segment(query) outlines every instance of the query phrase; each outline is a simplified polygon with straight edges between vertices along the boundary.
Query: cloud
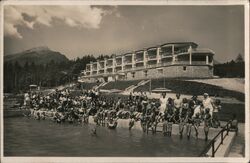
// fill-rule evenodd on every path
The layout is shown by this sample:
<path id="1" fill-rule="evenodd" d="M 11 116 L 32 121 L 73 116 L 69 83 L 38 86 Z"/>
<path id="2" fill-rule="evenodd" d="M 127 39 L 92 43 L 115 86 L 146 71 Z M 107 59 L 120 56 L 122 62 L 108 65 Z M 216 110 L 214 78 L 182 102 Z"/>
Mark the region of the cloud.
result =
<path id="1" fill-rule="evenodd" d="M 4 36 L 10 36 L 18 38 L 22 38 L 22 34 L 18 31 L 17 27 L 20 26 L 26 27 L 30 29 L 34 29 L 34 24 L 41 24 L 49 27 L 53 26 L 53 19 L 57 19 L 61 21 L 70 27 L 87 28 L 91 29 L 91 28 L 95 29 L 99 28 L 102 19 L 104 15 L 112 14 L 114 11 L 117 12 L 117 10 L 106 10 L 102 8 L 98 7 L 93 7 L 84 5 L 86 6 L 5 6 L 4 13 Z M 33 18 L 28 20 L 26 17 Z"/>

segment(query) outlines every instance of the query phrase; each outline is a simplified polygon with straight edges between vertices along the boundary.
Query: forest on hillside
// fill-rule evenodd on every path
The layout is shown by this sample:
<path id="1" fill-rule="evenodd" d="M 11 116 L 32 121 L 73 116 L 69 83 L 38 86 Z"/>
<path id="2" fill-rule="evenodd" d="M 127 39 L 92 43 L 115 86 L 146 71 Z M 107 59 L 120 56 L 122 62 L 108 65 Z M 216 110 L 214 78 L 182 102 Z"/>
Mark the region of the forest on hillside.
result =
<path id="1" fill-rule="evenodd" d="M 243 58 L 241 54 L 239 54 L 235 60 L 232 60 L 229 62 L 214 65 L 214 75 L 217 76 L 222 77 L 235 78 L 233 77 L 240 78 L 244 78 L 245 76 L 245 63 Z"/>
<path id="2" fill-rule="evenodd" d="M 18 93 L 29 89 L 29 85 L 34 84 L 39 86 L 48 88 L 57 86 L 72 82 L 77 80 L 77 77 L 81 70 L 85 69 L 86 64 L 90 63 L 92 61 L 96 61 L 95 57 L 88 55 L 87 56 L 66 62 L 62 62 L 58 63 L 53 60 L 45 64 L 36 64 L 32 61 L 31 63 L 27 61 L 23 66 L 19 63 L 17 61 L 13 63 L 11 62 L 4 62 L 4 92 L 13 93 Z"/>

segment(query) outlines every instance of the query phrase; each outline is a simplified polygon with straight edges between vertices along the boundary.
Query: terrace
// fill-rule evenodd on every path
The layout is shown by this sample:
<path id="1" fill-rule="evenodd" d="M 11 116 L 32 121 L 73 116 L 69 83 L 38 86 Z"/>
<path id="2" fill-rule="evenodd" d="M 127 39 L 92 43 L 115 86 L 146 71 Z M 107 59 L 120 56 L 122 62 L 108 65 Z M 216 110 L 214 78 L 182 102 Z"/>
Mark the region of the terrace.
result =
<path id="1" fill-rule="evenodd" d="M 162 58 L 168 57 L 172 57 L 173 51 L 172 50 L 172 46 L 168 46 L 170 45 L 161 47 L 160 56 L 161 54 Z"/>
<path id="2" fill-rule="evenodd" d="M 161 64 L 164 65 L 171 65 L 173 60 L 173 57 L 171 56 L 167 57 L 165 57 L 161 59 Z"/>
<path id="3" fill-rule="evenodd" d="M 204 50 L 198 50 L 192 51 L 192 64 L 198 65 L 201 64 L 208 64 L 212 65 L 213 63 L 213 58 L 214 52 L 210 50 L 206 50 L 202 49 Z"/>
<path id="4" fill-rule="evenodd" d="M 148 57 L 146 58 L 149 60 L 157 60 L 157 48 L 155 47 L 151 47 L 153 48 L 149 48 L 147 51 L 148 56 L 147 54 Z"/>
<path id="5" fill-rule="evenodd" d="M 97 62 L 96 62 L 92 64 L 92 69 L 93 71 L 97 70 Z"/>
<path id="6" fill-rule="evenodd" d="M 136 63 L 139 63 L 144 61 L 144 51 L 142 50 L 138 51 L 135 53 L 135 59 Z"/>
<path id="7" fill-rule="evenodd" d="M 147 67 L 152 67 L 157 66 L 157 60 L 148 60 L 147 63 Z"/>
<path id="8" fill-rule="evenodd" d="M 176 62 L 174 63 L 181 64 L 190 64 L 190 55 L 188 54 L 180 54 L 182 55 L 177 55 L 176 60 Z"/>
<path id="9" fill-rule="evenodd" d="M 130 70 L 134 67 L 132 67 L 132 63 L 130 64 L 128 64 L 124 66 L 124 70 Z"/>
<path id="10" fill-rule="evenodd" d="M 128 53 L 130 54 L 126 54 L 124 58 L 124 63 L 127 64 L 132 64 L 132 53 Z"/>
<path id="11" fill-rule="evenodd" d="M 86 66 L 86 72 L 90 72 L 91 70 L 91 66 L 92 65 L 88 64 Z"/>
<path id="12" fill-rule="evenodd" d="M 113 73 L 113 69 L 114 68 L 110 67 L 108 68 L 107 68 L 106 72 L 109 73 Z"/>
<path id="13" fill-rule="evenodd" d="M 140 63 L 136 63 L 135 66 L 137 68 L 139 68 L 142 67 L 140 68 L 144 67 L 144 63 L 142 62 L 138 62 Z"/>
<path id="14" fill-rule="evenodd" d="M 108 59 L 107 62 L 107 67 L 113 67 L 113 59 Z"/>
<path id="15" fill-rule="evenodd" d="M 122 66 L 118 66 L 115 68 L 115 72 L 118 72 L 122 70 Z"/>
<path id="16" fill-rule="evenodd" d="M 114 60 L 116 60 L 116 66 L 121 66 L 122 64 L 122 57 L 118 57 Z"/>
<path id="17" fill-rule="evenodd" d="M 86 71 L 86 75 L 88 76 L 91 75 L 90 71 Z"/>
<path id="18" fill-rule="evenodd" d="M 93 70 L 92 75 L 96 75 L 97 74 L 97 70 Z"/>
<path id="19" fill-rule="evenodd" d="M 99 74 L 103 74 L 104 73 L 104 69 L 102 69 L 98 71 Z"/>
<path id="20" fill-rule="evenodd" d="M 105 61 L 100 61 L 99 64 L 99 69 L 104 69 L 105 67 Z"/>

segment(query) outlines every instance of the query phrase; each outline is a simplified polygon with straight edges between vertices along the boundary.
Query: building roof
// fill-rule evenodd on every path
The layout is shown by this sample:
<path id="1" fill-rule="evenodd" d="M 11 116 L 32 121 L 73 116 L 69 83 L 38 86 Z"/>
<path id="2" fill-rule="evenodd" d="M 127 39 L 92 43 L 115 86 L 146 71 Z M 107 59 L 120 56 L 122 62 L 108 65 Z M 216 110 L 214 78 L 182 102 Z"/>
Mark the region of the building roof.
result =
<path id="1" fill-rule="evenodd" d="M 171 43 L 166 43 L 161 45 L 161 47 L 163 47 L 169 45 L 182 46 L 192 46 L 192 48 L 197 48 L 198 46 L 199 45 L 193 42 L 173 42 Z"/>
<path id="2" fill-rule="evenodd" d="M 135 53 L 140 53 L 145 51 L 143 50 L 139 50 L 135 51 Z"/>
<path id="3" fill-rule="evenodd" d="M 151 47 L 147 48 L 147 51 L 157 49 L 157 47 L 155 46 L 153 47 Z"/>

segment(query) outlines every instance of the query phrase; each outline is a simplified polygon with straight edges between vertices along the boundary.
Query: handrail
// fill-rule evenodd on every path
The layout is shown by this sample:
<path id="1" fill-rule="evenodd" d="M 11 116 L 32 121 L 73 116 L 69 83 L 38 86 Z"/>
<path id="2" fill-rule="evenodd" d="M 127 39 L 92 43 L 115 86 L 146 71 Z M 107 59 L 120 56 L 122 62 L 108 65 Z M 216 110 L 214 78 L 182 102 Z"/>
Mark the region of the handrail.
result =
<path id="1" fill-rule="evenodd" d="M 201 157 L 208 156 L 206 155 L 208 151 L 212 148 L 212 157 L 214 157 L 221 144 L 223 144 L 223 142 L 225 138 L 228 134 L 229 132 L 229 126 L 231 122 L 231 120 L 227 122 L 227 123 L 215 137 L 211 140 L 200 154 L 199 157 Z M 221 136 L 220 144 L 215 148 L 215 144 L 217 137 L 218 137 Z M 226 131 L 226 135 L 223 135 L 224 131 Z"/>

